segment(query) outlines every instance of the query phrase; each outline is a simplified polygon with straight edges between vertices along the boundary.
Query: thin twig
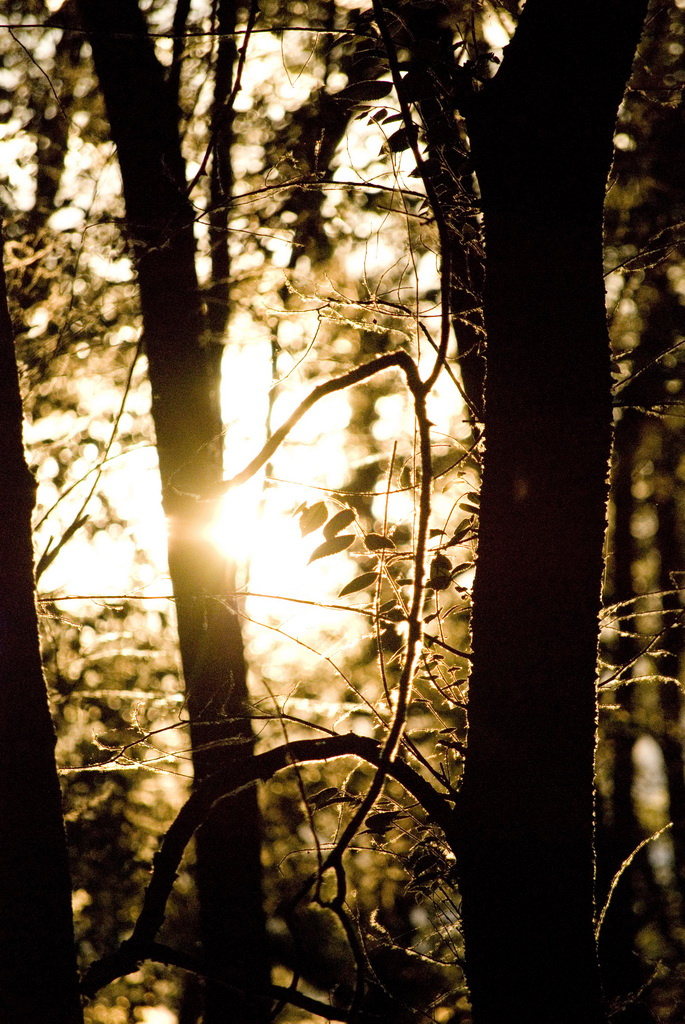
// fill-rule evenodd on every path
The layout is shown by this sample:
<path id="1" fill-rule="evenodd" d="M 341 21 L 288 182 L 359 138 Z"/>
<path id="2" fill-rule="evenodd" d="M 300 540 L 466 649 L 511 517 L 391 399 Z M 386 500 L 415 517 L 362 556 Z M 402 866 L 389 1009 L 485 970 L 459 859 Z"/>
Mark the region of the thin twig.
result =
<path id="1" fill-rule="evenodd" d="M 637 846 L 622 863 L 612 880 L 606 900 L 598 918 L 595 929 L 595 941 L 598 941 L 603 923 L 615 890 L 622 876 L 639 852 L 647 845 L 662 836 L 665 832 L 673 827 L 674 822 L 669 822 L 662 828 L 639 843 Z"/>

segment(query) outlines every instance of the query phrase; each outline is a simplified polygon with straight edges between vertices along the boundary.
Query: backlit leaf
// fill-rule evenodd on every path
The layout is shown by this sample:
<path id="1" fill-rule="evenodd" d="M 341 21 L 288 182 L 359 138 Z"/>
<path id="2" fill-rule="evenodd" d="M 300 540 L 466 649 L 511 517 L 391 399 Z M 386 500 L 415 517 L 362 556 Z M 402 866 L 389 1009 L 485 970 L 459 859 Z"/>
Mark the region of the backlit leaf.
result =
<path id="1" fill-rule="evenodd" d="M 354 541 L 355 537 L 351 534 L 336 536 L 326 541 L 315 549 L 311 555 L 308 564 L 323 557 L 335 554 L 349 547 Z"/>
<path id="2" fill-rule="evenodd" d="M 398 815 L 397 811 L 383 811 L 370 814 L 366 820 L 366 824 L 368 831 L 379 835 L 383 835 L 387 831 L 393 826 Z"/>
<path id="3" fill-rule="evenodd" d="M 325 502 L 321 501 L 307 508 L 301 513 L 299 523 L 301 533 L 303 537 L 316 530 L 322 526 L 326 521 L 328 517 L 328 512 Z"/>
<path id="4" fill-rule="evenodd" d="M 451 583 L 451 576 L 447 575 L 437 575 L 431 577 L 427 584 L 428 588 L 435 591 L 440 591 L 448 589 Z"/>
<path id="5" fill-rule="evenodd" d="M 453 535 L 446 546 L 449 547 L 457 545 L 472 531 L 472 524 L 469 522 L 459 527 Z"/>
<path id="6" fill-rule="evenodd" d="M 365 543 L 368 550 L 373 551 L 388 549 L 394 549 L 395 545 L 391 539 L 375 533 L 370 533 L 365 536 Z"/>
<path id="7" fill-rule="evenodd" d="M 465 561 L 455 566 L 452 570 L 452 577 L 456 576 L 465 571 L 472 568 L 474 564 L 473 561 Z"/>
<path id="8" fill-rule="evenodd" d="M 378 100 L 387 96 L 393 90 L 392 82 L 388 81 L 364 81 L 353 83 L 336 94 L 336 99 L 355 102 L 372 101 Z"/>
<path id="9" fill-rule="evenodd" d="M 337 513 L 329 520 L 324 529 L 323 533 L 325 538 L 329 540 L 352 523 L 355 518 L 354 512 L 350 509 L 343 509 Z"/>
<path id="10" fill-rule="evenodd" d="M 378 572 L 368 572 L 358 576 L 349 582 L 339 593 L 339 597 L 347 596 L 365 589 L 374 584 L 378 577 Z"/>
<path id="11" fill-rule="evenodd" d="M 452 569 L 452 564 L 449 558 L 441 553 L 438 553 L 432 558 L 430 572 L 431 577 L 449 573 Z"/>
<path id="12" fill-rule="evenodd" d="M 412 140 L 406 128 L 403 127 L 390 135 L 387 140 L 387 145 L 392 153 L 398 153 L 410 149 Z"/>
<path id="13" fill-rule="evenodd" d="M 309 802 L 314 810 L 319 809 L 341 801 L 343 799 L 343 795 L 337 787 L 326 787 L 309 798 Z"/>

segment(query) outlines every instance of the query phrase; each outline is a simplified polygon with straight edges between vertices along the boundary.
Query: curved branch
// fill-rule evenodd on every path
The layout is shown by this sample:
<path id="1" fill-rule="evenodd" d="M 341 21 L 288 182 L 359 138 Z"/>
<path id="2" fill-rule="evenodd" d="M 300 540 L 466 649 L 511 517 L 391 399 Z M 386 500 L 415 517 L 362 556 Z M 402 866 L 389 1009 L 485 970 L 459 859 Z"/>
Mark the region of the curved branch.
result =
<path id="1" fill-rule="evenodd" d="M 266 781 L 285 768 L 305 762 L 330 760 L 347 755 L 355 756 L 379 768 L 383 759 L 383 745 L 372 739 L 348 733 L 343 735 L 296 741 L 262 753 L 245 763 L 239 762 L 201 782 L 181 810 L 165 835 L 161 848 L 154 857 L 152 877 L 145 893 L 143 905 L 132 934 L 115 953 L 93 963 L 84 975 L 83 992 L 91 997 L 101 988 L 118 977 L 137 970 L 139 961 L 146 956 L 163 921 L 167 902 L 184 850 L 196 830 L 206 819 L 216 804 L 258 781 Z M 456 840 L 452 806 L 448 798 L 439 793 L 405 761 L 396 760 L 384 766 L 384 773 L 392 777 L 421 804 L 433 822 L 442 828 L 450 847 L 455 848 Z"/>
<path id="2" fill-rule="evenodd" d="M 164 944 L 155 942 L 145 946 L 140 946 L 136 952 L 138 963 L 147 960 L 184 970 L 224 988 L 227 993 L 238 993 L 244 996 L 250 994 L 243 989 L 209 973 L 202 961 L 172 948 Z M 256 996 L 261 1000 L 270 999 L 286 1005 L 292 1005 L 322 1017 L 329 1021 L 344 1022 L 350 1019 L 351 1013 L 342 1007 L 337 1007 L 307 995 L 294 988 L 271 984 L 262 988 Z"/>
<path id="3" fill-rule="evenodd" d="M 298 406 L 287 420 L 271 435 L 255 458 L 237 475 L 205 490 L 199 497 L 206 500 L 216 498 L 230 490 L 245 483 L 269 461 L 297 423 L 317 402 L 328 395 L 355 385 L 388 368 L 397 367 L 404 372 L 409 388 L 416 397 L 424 390 L 416 366 L 410 356 L 402 349 L 382 356 L 347 373 L 316 386 Z"/>

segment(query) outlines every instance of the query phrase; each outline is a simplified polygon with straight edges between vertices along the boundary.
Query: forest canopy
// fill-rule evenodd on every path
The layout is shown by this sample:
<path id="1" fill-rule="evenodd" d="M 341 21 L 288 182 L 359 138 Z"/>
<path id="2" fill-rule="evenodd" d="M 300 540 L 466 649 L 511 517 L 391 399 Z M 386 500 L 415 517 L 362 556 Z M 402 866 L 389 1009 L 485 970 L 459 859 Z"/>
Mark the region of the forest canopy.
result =
<path id="1" fill-rule="evenodd" d="M 3 238 L 0 550 L 3 624 L 0 807 L 8 848 L 0 858 L 0 1020 L 65 1024 L 256 1024 L 340 1020 L 494 1024 L 506 1019 L 676 1024 L 685 993 L 682 966 L 685 902 L 685 759 L 681 692 L 684 551 L 683 370 L 685 180 L 683 176 L 683 0 L 581 0 L 559 3 L 476 0 L 250 0 L 7 0 L 0 25 L 0 207 Z"/>

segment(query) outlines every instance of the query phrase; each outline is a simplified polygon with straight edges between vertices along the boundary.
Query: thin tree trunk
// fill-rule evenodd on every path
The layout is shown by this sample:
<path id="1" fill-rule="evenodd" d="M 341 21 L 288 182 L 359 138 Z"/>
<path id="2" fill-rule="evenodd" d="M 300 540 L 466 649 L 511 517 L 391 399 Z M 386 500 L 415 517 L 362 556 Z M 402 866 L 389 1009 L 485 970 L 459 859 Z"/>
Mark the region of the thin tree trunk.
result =
<path id="1" fill-rule="evenodd" d="M 176 602 L 180 647 L 187 691 L 196 779 L 206 778 L 223 764 L 227 750 L 240 743 L 249 758 L 253 744 L 241 633 L 230 595 L 232 589 L 230 567 L 203 535 L 215 507 L 191 497 L 222 478 L 222 428 L 219 404 L 219 365 L 204 337 L 206 328 L 196 274 L 192 208 L 188 198 L 174 105 L 140 11 L 134 0 L 80 0 L 122 172 L 128 229 L 138 277 L 165 512 L 169 526 L 169 564 Z M 269 979 L 261 893 L 260 824 L 255 791 L 250 789 L 217 813 L 201 828 L 198 840 L 198 875 L 205 960 L 210 974 L 258 994 Z M 231 996 L 230 1019 L 236 1022 L 262 1019 L 261 1003 L 242 1002 Z M 228 999 L 224 992 L 206 1008 L 206 1023 L 229 1019 Z"/>
<path id="2" fill-rule="evenodd" d="M 602 205 L 611 158 L 613 125 L 642 23 L 646 3 L 580 0 L 550 4 L 543 0 L 529 0 L 497 76 L 475 95 L 467 114 L 485 217 L 486 268 L 485 319 L 488 339 L 483 480 L 478 562 L 473 597 L 473 667 L 469 703 L 469 735 L 462 808 L 464 835 L 460 861 L 468 979 L 476 1024 L 499 1024 L 506 1019 L 555 1024 L 604 1020 L 593 930 L 593 780 L 596 715 L 595 671 L 611 427 L 609 351 L 604 302 L 602 256 Z"/>
<path id="3" fill-rule="evenodd" d="M 659 524 L 656 539 L 660 557 L 658 586 L 662 593 L 662 604 L 664 615 L 664 627 L 668 630 L 663 641 L 665 671 L 676 678 L 680 677 L 679 667 L 682 656 L 682 606 L 674 585 L 678 579 L 683 550 L 679 525 L 677 483 L 678 465 L 682 456 L 682 437 L 661 426 L 659 440 L 661 449 L 657 469 L 662 480 L 669 482 L 655 496 L 657 504 Z M 675 861 L 676 878 L 681 902 L 681 915 L 685 910 L 685 769 L 682 730 L 682 694 L 679 686 L 669 683 L 660 688 L 663 723 L 660 741 L 668 784 L 670 815 L 673 825 L 671 832 Z"/>
<path id="4" fill-rule="evenodd" d="M 633 750 L 637 735 L 635 720 L 637 694 L 635 684 L 627 684 L 610 695 L 624 710 L 607 741 L 612 754 L 612 793 L 607 802 L 608 820 L 600 827 L 597 846 L 597 890 L 599 906 L 603 906 L 616 873 L 645 837 L 637 819 L 633 797 L 634 771 Z M 628 602 L 634 599 L 633 564 L 636 557 L 635 542 L 631 529 L 635 507 L 632 491 L 634 469 L 638 460 L 643 424 L 641 415 L 628 408 L 615 428 L 612 485 L 612 496 L 615 509 L 613 529 L 610 534 L 608 569 L 611 603 Z M 608 1001 L 623 1000 L 638 991 L 645 979 L 645 972 L 635 953 L 635 941 L 638 924 L 633 910 L 636 878 L 641 871 L 645 855 L 643 851 L 624 873 L 612 896 L 599 938 L 599 953 L 604 992 Z M 616 666 L 628 665 L 638 652 L 634 636 L 622 635 L 617 640 L 612 656 Z M 621 1024 L 643 1024 L 648 1019 L 646 1007 L 638 1003 L 629 1003 L 620 1019 Z"/>
<path id="5" fill-rule="evenodd" d="M 54 754 L 55 740 L 41 663 L 34 589 L 31 519 L 35 497 L 35 483 L 25 462 L 22 437 L 22 408 L 4 274 L 0 269 L 0 530 L 0 818 L 2 833 L 0 844 L 0 1020 L 9 1024 L 78 1024 L 83 1020 L 79 995 L 71 906 L 71 888 L 59 786 Z"/>

